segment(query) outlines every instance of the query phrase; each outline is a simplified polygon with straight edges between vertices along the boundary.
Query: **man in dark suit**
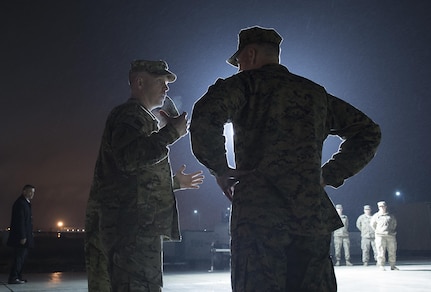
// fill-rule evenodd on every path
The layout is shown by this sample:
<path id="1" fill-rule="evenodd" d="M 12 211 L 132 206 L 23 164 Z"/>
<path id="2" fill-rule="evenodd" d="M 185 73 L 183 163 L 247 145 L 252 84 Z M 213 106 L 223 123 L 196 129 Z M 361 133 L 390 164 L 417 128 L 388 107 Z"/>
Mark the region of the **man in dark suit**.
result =
<path id="1" fill-rule="evenodd" d="M 28 253 L 28 249 L 34 246 L 33 230 L 31 205 L 30 201 L 33 199 L 35 192 L 35 187 L 31 185 L 24 185 L 21 196 L 13 203 L 9 237 L 7 243 L 7 245 L 14 248 L 14 256 L 8 282 L 10 284 L 23 284 L 27 281 L 22 279 L 22 269 Z"/>

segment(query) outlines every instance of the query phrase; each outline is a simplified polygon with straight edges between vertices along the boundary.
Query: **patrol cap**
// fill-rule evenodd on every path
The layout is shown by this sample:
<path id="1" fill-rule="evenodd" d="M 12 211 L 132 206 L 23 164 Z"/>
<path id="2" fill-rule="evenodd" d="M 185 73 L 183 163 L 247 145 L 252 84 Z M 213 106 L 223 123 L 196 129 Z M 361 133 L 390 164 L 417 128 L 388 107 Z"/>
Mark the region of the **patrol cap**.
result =
<path id="1" fill-rule="evenodd" d="M 386 202 L 384 201 L 379 201 L 377 204 L 378 207 L 386 206 Z"/>
<path id="2" fill-rule="evenodd" d="M 246 46 L 253 43 L 271 43 L 275 45 L 279 46 L 282 40 L 282 38 L 274 29 L 270 28 L 265 28 L 258 26 L 255 26 L 247 28 L 241 30 L 238 36 L 238 50 L 226 61 L 230 64 L 236 67 L 239 66 L 236 59 L 241 50 Z"/>
<path id="3" fill-rule="evenodd" d="M 166 75 L 169 82 L 174 82 L 176 79 L 176 75 L 170 71 L 168 70 L 168 66 L 166 62 L 162 60 L 157 61 L 141 60 L 135 60 L 131 62 L 131 64 L 130 73 L 135 72 L 147 72 L 156 75 Z"/>
<path id="4" fill-rule="evenodd" d="M 340 204 L 338 204 L 334 207 L 337 209 L 343 209 L 342 205 Z"/>
<path id="5" fill-rule="evenodd" d="M 364 205 L 364 210 L 371 210 L 371 209 L 370 205 Z"/>

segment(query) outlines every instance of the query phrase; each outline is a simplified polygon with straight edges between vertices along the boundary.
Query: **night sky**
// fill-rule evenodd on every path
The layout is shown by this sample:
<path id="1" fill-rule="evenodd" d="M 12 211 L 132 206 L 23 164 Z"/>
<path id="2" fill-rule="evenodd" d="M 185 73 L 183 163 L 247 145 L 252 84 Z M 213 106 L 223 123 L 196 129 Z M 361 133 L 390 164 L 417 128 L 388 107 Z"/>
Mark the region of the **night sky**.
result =
<path id="1" fill-rule="evenodd" d="M 362 213 L 363 204 L 371 204 L 376 211 L 376 201 L 385 200 L 392 206 L 411 202 L 430 201 L 431 156 L 428 152 L 431 147 L 431 81 L 431 34 L 430 1 L 357 0 L 203 1 L 109 1 L 64 0 L 58 1 L 0 1 L 1 60 L 0 71 L 0 117 L 1 133 L 0 158 L 0 229 L 9 226 L 11 206 L 25 184 L 33 184 L 37 187 L 32 209 L 35 228 L 47 230 L 54 227 L 58 220 L 63 220 L 66 226 L 83 227 L 87 200 L 100 141 L 106 118 L 111 109 L 129 98 L 127 75 L 132 59 L 166 60 L 178 79 L 170 85 L 169 94 L 181 111 L 191 112 L 193 104 L 217 78 L 233 75 L 237 71 L 224 61 L 236 51 L 238 30 L 255 25 L 274 28 L 283 36 L 281 62 L 293 72 L 321 84 L 331 93 L 361 109 L 381 126 L 383 139 L 375 159 L 361 172 L 338 189 L 327 189 L 333 202 L 343 204 L 345 214 L 355 217 Z M 192 156 L 188 135 L 171 147 L 171 160 L 174 171 L 185 162 L 188 172 L 204 169 L 206 180 L 200 190 L 177 192 L 182 229 L 196 229 L 199 224 L 193 210 L 198 209 L 201 227 L 210 229 L 217 223 L 229 204 L 216 185 L 214 179 Z M 325 146 L 324 161 L 337 149 L 339 140 L 331 138 Z M 395 191 L 401 191 L 401 197 L 395 198 Z"/>

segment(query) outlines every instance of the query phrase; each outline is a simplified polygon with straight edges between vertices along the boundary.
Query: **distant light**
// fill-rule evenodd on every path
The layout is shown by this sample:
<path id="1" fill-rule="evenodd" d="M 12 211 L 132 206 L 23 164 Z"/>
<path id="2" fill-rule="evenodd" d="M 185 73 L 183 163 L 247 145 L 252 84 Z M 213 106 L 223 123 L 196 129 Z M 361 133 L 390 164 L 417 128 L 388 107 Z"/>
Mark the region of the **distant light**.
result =
<path id="1" fill-rule="evenodd" d="M 401 196 L 401 192 L 400 191 L 396 191 L 395 194 L 397 196 Z"/>
<path id="2" fill-rule="evenodd" d="M 194 210 L 193 212 L 194 214 L 198 214 L 198 210 Z"/>
<path id="3" fill-rule="evenodd" d="M 61 228 L 64 224 L 62 221 L 58 221 L 57 226 Z"/>

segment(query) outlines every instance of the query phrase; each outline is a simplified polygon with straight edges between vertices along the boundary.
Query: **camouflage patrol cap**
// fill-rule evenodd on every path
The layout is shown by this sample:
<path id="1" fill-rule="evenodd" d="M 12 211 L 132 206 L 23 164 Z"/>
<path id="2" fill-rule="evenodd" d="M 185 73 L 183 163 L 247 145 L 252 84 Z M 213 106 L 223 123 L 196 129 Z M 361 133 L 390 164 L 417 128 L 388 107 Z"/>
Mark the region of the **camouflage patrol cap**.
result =
<path id="1" fill-rule="evenodd" d="M 342 205 L 340 204 L 338 204 L 334 207 L 337 209 L 343 209 Z"/>
<path id="2" fill-rule="evenodd" d="M 371 210 L 371 209 L 370 205 L 364 205 L 364 210 Z"/>
<path id="3" fill-rule="evenodd" d="M 176 75 L 170 71 L 168 70 L 168 66 L 166 62 L 162 60 L 157 61 L 141 60 L 135 60 L 131 62 L 131 64 L 130 73 L 135 72 L 146 72 L 157 75 L 166 75 L 169 82 L 174 82 L 176 79 Z"/>
<path id="4" fill-rule="evenodd" d="M 238 50 L 226 61 L 230 64 L 236 67 L 238 66 L 237 57 L 241 50 L 246 46 L 253 43 L 271 43 L 279 46 L 282 40 L 282 38 L 274 29 L 270 28 L 264 28 L 257 26 L 246 28 L 241 30 L 238 36 Z"/>

